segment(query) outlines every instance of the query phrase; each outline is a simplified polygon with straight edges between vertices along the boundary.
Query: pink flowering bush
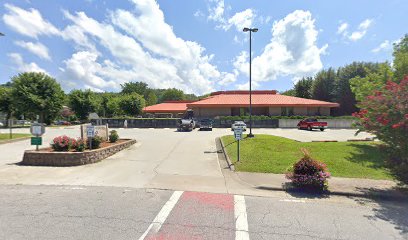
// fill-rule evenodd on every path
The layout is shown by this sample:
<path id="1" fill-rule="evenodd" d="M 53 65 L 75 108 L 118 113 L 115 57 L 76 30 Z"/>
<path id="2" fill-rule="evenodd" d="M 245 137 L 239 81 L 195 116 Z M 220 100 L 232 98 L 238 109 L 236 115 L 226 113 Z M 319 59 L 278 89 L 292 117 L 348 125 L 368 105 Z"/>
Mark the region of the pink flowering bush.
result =
<path id="1" fill-rule="evenodd" d="M 352 114 L 359 119 L 359 129 L 370 132 L 376 135 L 378 139 L 385 143 L 385 147 L 390 156 L 388 162 L 389 167 L 393 170 L 400 179 L 408 183 L 408 75 L 399 83 L 389 81 L 383 87 L 366 98 L 359 106 L 361 108 L 360 112 Z"/>
<path id="2" fill-rule="evenodd" d="M 328 185 L 327 180 L 330 176 L 330 174 L 327 170 L 327 168 L 325 164 L 316 160 L 312 159 L 309 152 L 305 149 L 301 149 L 304 155 L 300 160 L 293 165 L 292 171 L 286 174 L 286 177 L 291 180 L 294 185 L 300 187 L 304 187 L 317 190 L 327 190 Z"/>
<path id="3" fill-rule="evenodd" d="M 72 147 L 75 141 L 76 140 L 69 137 L 64 135 L 65 136 L 61 136 L 55 137 L 51 143 L 51 147 L 52 147 L 54 151 L 69 151 Z"/>
<path id="4" fill-rule="evenodd" d="M 78 152 L 83 152 L 85 150 L 86 146 L 85 142 L 80 138 L 76 139 L 72 139 L 72 148 L 76 150 Z"/>

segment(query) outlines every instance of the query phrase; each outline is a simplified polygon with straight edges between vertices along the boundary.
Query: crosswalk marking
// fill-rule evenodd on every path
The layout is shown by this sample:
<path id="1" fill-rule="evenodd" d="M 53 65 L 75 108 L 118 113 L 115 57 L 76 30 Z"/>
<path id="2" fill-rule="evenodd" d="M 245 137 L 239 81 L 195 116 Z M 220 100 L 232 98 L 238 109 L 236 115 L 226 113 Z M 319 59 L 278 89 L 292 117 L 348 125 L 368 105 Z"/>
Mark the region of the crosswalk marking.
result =
<path id="1" fill-rule="evenodd" d="M 183 191 L 175 191 L 170 198 L 162 208 L 151 224 L 149 226 L 142 236 L 138 239 L 140 240 L 144 240 L 148 233 L 152 230 L 152 232 L 157 233 L 160 229 L 163 224 L 172 210 L 177 203 L 183 193 Z"/>
<path id="2" fill-rule="evenodd" d="M 238 240 L 249 240 L 248 225 L 247 214 L 246 209 L 246 205 L 244 196 L 238 195 L 234 195 L 234 213 L 236 229 L 236 235 L 235 239 Z"/>

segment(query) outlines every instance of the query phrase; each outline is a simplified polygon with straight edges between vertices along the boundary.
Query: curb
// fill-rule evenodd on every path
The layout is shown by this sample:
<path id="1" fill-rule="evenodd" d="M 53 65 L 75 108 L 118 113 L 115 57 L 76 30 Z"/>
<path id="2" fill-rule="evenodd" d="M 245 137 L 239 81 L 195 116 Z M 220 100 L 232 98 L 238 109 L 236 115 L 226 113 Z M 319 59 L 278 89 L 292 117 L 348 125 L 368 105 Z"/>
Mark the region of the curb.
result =
<path id="1" fill-rule="evenodd" d="M 234 165 L 230 159 L 227 153 L 226 154 L 226 150 L 223 142 L 221 138 L 222 137 L 217 138 L 219 139 L 223 153 L 224 153 L 224 156 L 227 162 L 228 166 L 229 167 L 231 171 L 235 171 L 235 167 Z"/>
<path id="2" fill-rule="evenodd" d="M 24 137 L 8 140 L 0 141 L 0 146 L 1 144 L 14 143 L 12 142 L 17 142 L 30 139 L 32 137 L 30 136 L 26 137 Z"/>
<path id="3" fill-rule="evenodd" d="M 290 193 L 296 193 L 294 194 L 304 195 L 304 197 L 316 197 L 316 198 L 320 197 L 322 198 L 330 196 L 330 195 L 348 197 L 357 197 L 371 199 L 375 200 L 398 201 L 405 201 L 408 199 L 408 195 L 397 191 L 393 193 L 383 193 L 373 190 L 373 192 L 361 193 L 357 192 L 335 191 L 328 190 L 327 192 L 319 193 L 314 193 L 305 191 L 301 189 L 291 188 L 276 187 L 264 186 L 256 186 L 255 188 L 260 190 L 279 191 Z"/>

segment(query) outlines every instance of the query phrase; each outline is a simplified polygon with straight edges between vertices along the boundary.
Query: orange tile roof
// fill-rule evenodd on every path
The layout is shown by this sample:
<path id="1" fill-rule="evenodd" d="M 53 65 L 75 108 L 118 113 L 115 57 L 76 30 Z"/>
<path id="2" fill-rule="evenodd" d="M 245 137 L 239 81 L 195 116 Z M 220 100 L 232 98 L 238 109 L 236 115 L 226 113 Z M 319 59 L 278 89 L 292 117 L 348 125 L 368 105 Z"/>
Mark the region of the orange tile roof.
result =
<path id="1" fill-rule="evenodd" d="M 310 99 L 301 98 L 277 94 L 276 95 L 276 91 L 252 91 L 252 105 L 255 107 L 282 106 L 301 107 L 301 106 L 308 107 L 339 107 L 339 103 L 328 102 Z M 191 103 L 187 104 L 187 108 L 198 107 L 245 107 L 249 106 L 249 91 L 225 91 L 223 92 L 216 92 L 212 94 L 208 97 L 198 101 Z"/>
<path id="2" fill-rule="evenodd" d="M 143 111 L 149 113 L 171 113 L 175 112 L 179 113 L 184 112 L 187 110 L 187 104 L 193 102 L 191 101 L 167 101 L 162 103 L 150 106 L 144 108 Z"/>

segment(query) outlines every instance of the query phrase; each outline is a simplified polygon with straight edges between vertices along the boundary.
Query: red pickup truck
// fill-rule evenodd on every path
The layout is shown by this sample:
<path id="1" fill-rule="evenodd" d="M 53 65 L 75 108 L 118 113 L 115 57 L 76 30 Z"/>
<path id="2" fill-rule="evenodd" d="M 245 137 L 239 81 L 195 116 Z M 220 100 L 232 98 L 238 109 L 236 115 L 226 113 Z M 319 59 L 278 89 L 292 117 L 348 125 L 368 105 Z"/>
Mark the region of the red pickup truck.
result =
<path id="1" fill-rule="evenodd" d="M 308 118 L 301 120 L 297 125 L 298 129 L 306 129 L 310 131 L 311 131 L 314 129 L 319 129 L 322 131 L 324 131 L 327 127 L 328 126 L 327 122 L 320 122 L 315 118 Z"/>

